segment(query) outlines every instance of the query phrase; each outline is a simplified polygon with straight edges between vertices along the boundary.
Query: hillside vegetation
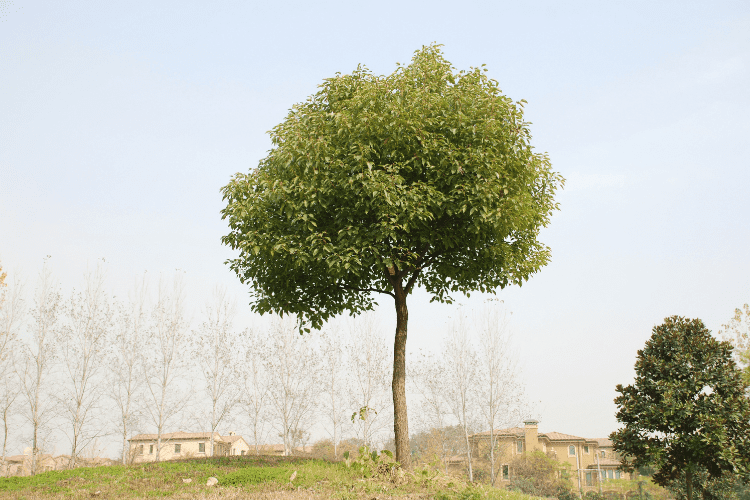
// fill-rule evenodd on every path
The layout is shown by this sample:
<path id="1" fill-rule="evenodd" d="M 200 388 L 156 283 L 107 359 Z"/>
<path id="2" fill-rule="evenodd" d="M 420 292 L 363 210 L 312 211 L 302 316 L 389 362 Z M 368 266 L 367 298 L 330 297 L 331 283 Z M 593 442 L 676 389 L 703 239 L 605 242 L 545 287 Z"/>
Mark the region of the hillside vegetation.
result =
<path id="1" fill-rule="evenodd" d="M 350 464 L 292 457 L 243 456 L 185 460 L 122 466 L 80 468 L 64 471 L 53 471 L 26 477 L 0 478 L 0 498 L 34 500 L 100 498 L 105 499 L 162 497 L 180 499 L 342 499 L 419 499 L 423 498 L 471 500 L 475 499 L 530 500 L 529 496 L 483 486 L 472 486 L 459 479 L 448 476 L 430 469 L 417 469 L 412 472 L 404 472 L 387 464 Z M 206 486 L 210 476 L 218 479 L 217 486 Z"/>

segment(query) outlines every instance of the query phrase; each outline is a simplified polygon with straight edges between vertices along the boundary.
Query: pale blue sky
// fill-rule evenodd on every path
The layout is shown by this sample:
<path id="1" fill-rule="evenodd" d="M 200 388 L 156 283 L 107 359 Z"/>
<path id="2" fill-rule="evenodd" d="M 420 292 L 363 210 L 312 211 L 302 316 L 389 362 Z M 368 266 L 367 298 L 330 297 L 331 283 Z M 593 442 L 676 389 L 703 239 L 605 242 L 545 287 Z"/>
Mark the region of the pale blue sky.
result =
<path id="1" fill-rule="evenodd" d="M 552 248 L 554 262 L 522 288 L 499 293 L 512 311 L 517 350 L 524 366 L 529 399 L 537 402 L 541 429 L 599 438 L 615 429 L 614 385 L 630 382 L 636 353 L 662 318 L 675 314 L 702 318 L 713 331 L 731 317 L 733 309 L 750 300 L 750 200 L 750 3 L 738 2 L 370 2 L 182 2 L 6 2 L 0 13 L 0 258 L 6 268 L 33 277 L 47 254 L 64 287 L 74 287 L 86 265 L 99 257 L 107 258 L 112 287 L 123 294 L 137 273 L 185 269 L 195 300 L 214 283 L 226 284 L 242 298 L 245 291 L 222 262 L 231 254 L 218 241 L 227 230 L 219 217 L 221 188 L 233 173 L 253 168 L 271 145 L 265 132 L 283 119 L 289 107 L 314 92 L 322 79 L 364 64 L 377 73 L 389 73 L 423 44 L 442 42 L 446 57 L 459 69 L 484 64 L 510 98 L 528 100 L 527 114 L 536 147 L 550 154 L 554 167 L 569 180 L 560 200 L 562 208 L 541 238 Z M 410 299 L 409 350 L 432 346 L 453 308 L 429 303 L 424 293 Z M 390 301 L 383 300 L 382 327 L 389 332 L 395 327 Z M 465 305 L 478 305 L 482 298 L 472 296 Z"/>

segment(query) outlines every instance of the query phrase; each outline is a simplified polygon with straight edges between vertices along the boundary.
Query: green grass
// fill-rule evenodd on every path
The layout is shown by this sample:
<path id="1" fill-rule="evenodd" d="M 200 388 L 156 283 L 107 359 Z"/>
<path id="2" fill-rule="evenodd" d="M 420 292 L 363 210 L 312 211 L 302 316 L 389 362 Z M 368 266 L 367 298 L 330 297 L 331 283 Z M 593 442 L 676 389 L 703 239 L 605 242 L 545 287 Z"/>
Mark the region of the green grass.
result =
<path id="1" fill-rule="evenodd" d="M 487 487 L 469 485 L 462 481 L 433 471 L 403 473 L 391 478 L 364 478 L 361 472 L 347 467 L 343 462 L 287 457 L 242 456 L 186 460 L 112 467 L 80 468 L 68 471 L 53 471 L 30 477 L 0 478 L 0 498 L 55 499 L 80 499 L 95 496 L 102 498 L 205 498 L 272 498 L 282 493 L 287 498 L 335 498 L 341 500 L 370 499 L 374 497 L 400 498 L 415 494 L 441 500 L 530 500 L 527 496 Z M 205 481 L 212 476 L 218 479 L 218 488 L 208 488 Z M 289 480 L 295 470 L 297 474 L 292 484 Z M 188 484 L 183 479 L 192 479 Z"/>

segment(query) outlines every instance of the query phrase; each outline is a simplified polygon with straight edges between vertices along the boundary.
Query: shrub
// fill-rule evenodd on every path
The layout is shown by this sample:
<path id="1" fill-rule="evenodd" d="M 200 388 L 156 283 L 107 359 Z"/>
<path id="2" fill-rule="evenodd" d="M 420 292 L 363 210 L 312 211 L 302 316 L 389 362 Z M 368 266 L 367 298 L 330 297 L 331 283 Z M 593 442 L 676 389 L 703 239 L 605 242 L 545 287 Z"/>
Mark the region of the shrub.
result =
<path id="1" fill-rule="evenodd" d="M 578 496 L 573 493 L 571 483 L 565 479 L 561 473 L 563 464 L 541 452 L 537 451 L 526 455 L 518 456 L 510 465 L 510 480 L 509 489 L 516 490 L 526 494 L 541 497 L 554 497 L 560 500 L 572 500 Z"/>

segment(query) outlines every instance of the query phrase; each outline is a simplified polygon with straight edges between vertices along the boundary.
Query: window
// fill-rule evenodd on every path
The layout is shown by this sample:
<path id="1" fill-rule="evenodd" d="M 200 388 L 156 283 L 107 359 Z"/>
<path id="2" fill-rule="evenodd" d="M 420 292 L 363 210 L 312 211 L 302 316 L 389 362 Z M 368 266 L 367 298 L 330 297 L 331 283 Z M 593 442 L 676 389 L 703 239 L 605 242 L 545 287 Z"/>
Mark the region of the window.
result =
<path id="1" fill-rule="evenodd" d="M 245 451 L 247 450 L 241 450 L 241 455 L 245 456 L 243 455 L 245 455 Z"/>
<path id="2" fill-rule="evenodd" d="M 605 451 L 603 449 L 601 452 L 601 456 L 603 459 L 606 455 Z"/>
<path id="3" fill-rule="evenodd" d="M 586 472 L 585 481 L 586 486 L 592 486 L 593 484 L 592 472 Z"/>
<path id="4" fill-rule="evenodd" d="M 614 471 L 610 469 L 609 471 L 608 469 L 608 478 L 610 479 L 614 479 Z"/>
<path id="5" fill-rule="evenodd" d="M 570 445 L 568 451 L 569 456 L 575 456 L 576 454 L 576 450 L 574 445 Z"/>
<path id="6" fill-rule="evenodd" d="M 149 454 L 153 454 L 154 450 L 154 446 L 152 443 L 149 447 Z"/>
<path id="7" fill-rule="evenodd" d="M 179 454 L 181 451 L 181 444 L 175 444 L 174 448 L 174 452 L 175 454 Z"/>
<path id="8" fill-rule="evenodd" d="M 144 445 L 140 445 L 139 444 L 137 453 L 140 455 L 144 454 L 143 453 L 144 447 Z"/>
<path id="9" fill-rule="evenodd" d="M 201 453 L 205 453 L 205 443 L 199 443 L 198 446 L 198 452 Z"/>
<path id="10" fill-rule="evenodd" d="M 502 476 L 503 480 L 508 480 L 509 478 L 509 465 L 505 464 L 507 465 L 502 465 Z"/>
<path id="11" fill-rule="evenodd" d="M 589 451 L 589 447 L 588 445 L 584 445 L 584 450 L 585 454 L 589 454 L 590 450 Z"/>
<path id="12" fill-rule="evenodd" d="M 618 470 L 616 471 L 615 472 L 615 479 L 619 479 L 621 478 L 621 474 L 619 470 Z"/>
<path id="13" fill-rule="evenodd" d="M 606 470 L 602 470 L 601 473 L 601 479 L 604 480 L 606 479 Z"/>
<path id="14" fill-rule="evenodd" d="M 517 453 L 523 453 L 523 441 L 517 441 Z"/>

